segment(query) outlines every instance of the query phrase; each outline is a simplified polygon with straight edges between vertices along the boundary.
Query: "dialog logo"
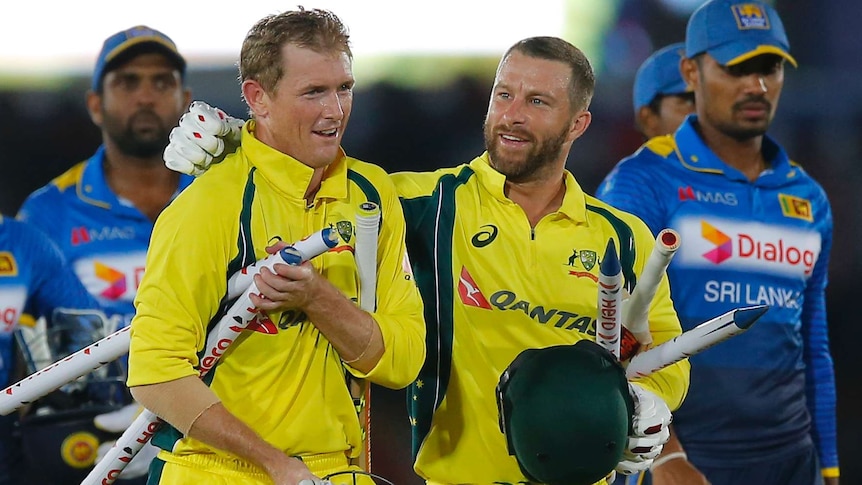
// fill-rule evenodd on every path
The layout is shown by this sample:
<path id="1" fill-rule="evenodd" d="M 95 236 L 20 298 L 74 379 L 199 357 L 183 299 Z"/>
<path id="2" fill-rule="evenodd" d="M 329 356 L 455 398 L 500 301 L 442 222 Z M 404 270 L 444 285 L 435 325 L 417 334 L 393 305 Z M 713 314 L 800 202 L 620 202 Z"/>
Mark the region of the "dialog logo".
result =
<path id="1" fill-rule="evenodd" d="M 732 256 L 732 239 L 726 234 L 716 228 L 705 221 L 701 221 L 701 236 L 716 247 L 703 254 L 703 257 L 715 264 L 719 264 L 728 259 Z"/>

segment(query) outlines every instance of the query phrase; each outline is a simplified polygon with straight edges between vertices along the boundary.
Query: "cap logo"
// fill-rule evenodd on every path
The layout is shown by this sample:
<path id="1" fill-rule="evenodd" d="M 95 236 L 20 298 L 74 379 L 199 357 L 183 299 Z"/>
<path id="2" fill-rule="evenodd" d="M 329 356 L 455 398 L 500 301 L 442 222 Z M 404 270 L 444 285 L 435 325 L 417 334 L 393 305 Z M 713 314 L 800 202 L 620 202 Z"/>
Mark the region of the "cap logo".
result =
<path id="1" fill-rule="evenodd" d="M 769 20 L 765 10 L 761 5 L 754 3 L 747 3 L 743 4 L 736 4 L 731 6 L 739 30 L 748 30 L 753 29 L 770 30 L 770 25 Z"/>

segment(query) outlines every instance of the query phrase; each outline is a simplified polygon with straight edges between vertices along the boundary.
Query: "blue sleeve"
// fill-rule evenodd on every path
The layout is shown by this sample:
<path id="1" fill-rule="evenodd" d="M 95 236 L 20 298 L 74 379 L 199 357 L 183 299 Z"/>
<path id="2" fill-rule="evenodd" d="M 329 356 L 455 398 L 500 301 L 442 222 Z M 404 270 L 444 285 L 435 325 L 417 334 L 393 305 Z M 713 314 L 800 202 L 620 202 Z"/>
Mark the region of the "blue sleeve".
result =
<path id="1" fill-rule="evenodd" d="M 825 290 L 827 283 L 827 272 L 832 242 L 832 220 L 831 211 L 826 201 L 826 218 L 822 232 L 821 252 L 805 290 L 801 327 L 804 343 L 804 356 L 806 367 L 806 387 L 807 405 L 812 418 L 812 437 L 818 449 L 821 468 L 838 468 L 838 458 L 836 436 L 836 395 L 833 364 L 829 349 L 828 333 L 825 298 Z"/>
<path id="2" fill-rule="evenodd" d="M 631 157 L 620 162 L 606 177 L 597 189 L 596 197 L 616 208 L 636 215 L 645 222 L 654 235 L 664 229 L 666 224 L 666 210 L 660 187 L 661 182 L 657 179 L 654 173 L 658 171 L 650 161 L 637 158 L 643 154 L 643 149 Z M 647 163 L 653 166 L 646 169 Z"/>
<path id="3" fill-rule="evenodd" d="M 98 308 L 98 304 L 82 284 L 70 267 L 57 246 L 49 239 L 39 231 L 25 226 L 25 233 L 22 238 L 22 247 L 27 253 L 27 258 L 33 267 L 33 279 L 27 304 L 28 310 L 33 310 L 33 315 L 50 317 L 56 308 L 90 309 Z"/>
<path id="4" fill-rule="evenodd" d="M 21 234 L 20 243 L 16 251 L 23 255 L 25 260 L 31 266 L 32 274 L 27 300 L 24 311 L 37 317 L 45 317 L 49 326 L 54 326 L 54 321 L 58 316 L 57 309 L 78 310 L 99 310 L 99 305 L 86 289 L 67 263 L 59 249 L 50 239 L 38 230 L 21 223 Z M 101 323 L 99 316 L 82 317 L 71 315 L 62 320 L 69 327 L 65 337 L 57 350 L 65 354 L 75 351 L 93 342 L 94 336 L 94 322 Z"/>
<path id="5" fill-rule="evenodd" d="M 62 202 L 57 198 L 53 196 L 56 192 L 56 187 L 51 185 L 47 185 L 36 191 L 30 194 L 24 202 L 16 215 L 16 219 L 24 222 L 40 230 L 52 238 L 56 237 L 54 229 L 58 225 L 51 222 L 63 217 L 58 212 L 62 207 Z"/>

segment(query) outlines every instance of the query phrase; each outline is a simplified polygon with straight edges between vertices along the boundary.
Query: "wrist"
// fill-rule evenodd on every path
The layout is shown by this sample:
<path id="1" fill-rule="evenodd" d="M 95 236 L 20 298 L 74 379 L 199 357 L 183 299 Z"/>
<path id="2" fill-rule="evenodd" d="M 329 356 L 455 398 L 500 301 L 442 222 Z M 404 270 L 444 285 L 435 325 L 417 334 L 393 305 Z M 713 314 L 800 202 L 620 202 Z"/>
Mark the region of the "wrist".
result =
<path id="1" fill-rule="evenodd" d="M 654 470 L 670 461 L 682 459 L 687 461 L 687 454 L 683 451 L 676 451 L 671 453 L 663 454 L 656 458 L 650 466 L 650 471 Z"/>

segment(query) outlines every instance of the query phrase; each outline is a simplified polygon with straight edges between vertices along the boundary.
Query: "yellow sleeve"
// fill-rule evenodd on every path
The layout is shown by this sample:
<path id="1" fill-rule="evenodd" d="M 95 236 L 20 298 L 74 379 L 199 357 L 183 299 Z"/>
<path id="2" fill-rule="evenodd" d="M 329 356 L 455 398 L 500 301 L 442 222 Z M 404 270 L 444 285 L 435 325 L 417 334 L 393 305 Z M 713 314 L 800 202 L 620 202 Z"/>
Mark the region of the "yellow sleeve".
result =
<path id="1" fill-rule="evenodd" d="M 226 291 L 227 263 L 236 244 L 236 210 L 229 205 L 234 198 L 225 196 L 231 188 L 206 186 L 195 181 L 162 212 L 155 224 L 146 260 L 146 270 L 135 298 L 136 314 L 131 325 L 131 340 L 128 383 L 129 387 L 165 382 L 197 374 L 198 357 L 195 350 L 202 350 L 205 343 L 207 325 L 217 312 L 219 303 Z"/>

